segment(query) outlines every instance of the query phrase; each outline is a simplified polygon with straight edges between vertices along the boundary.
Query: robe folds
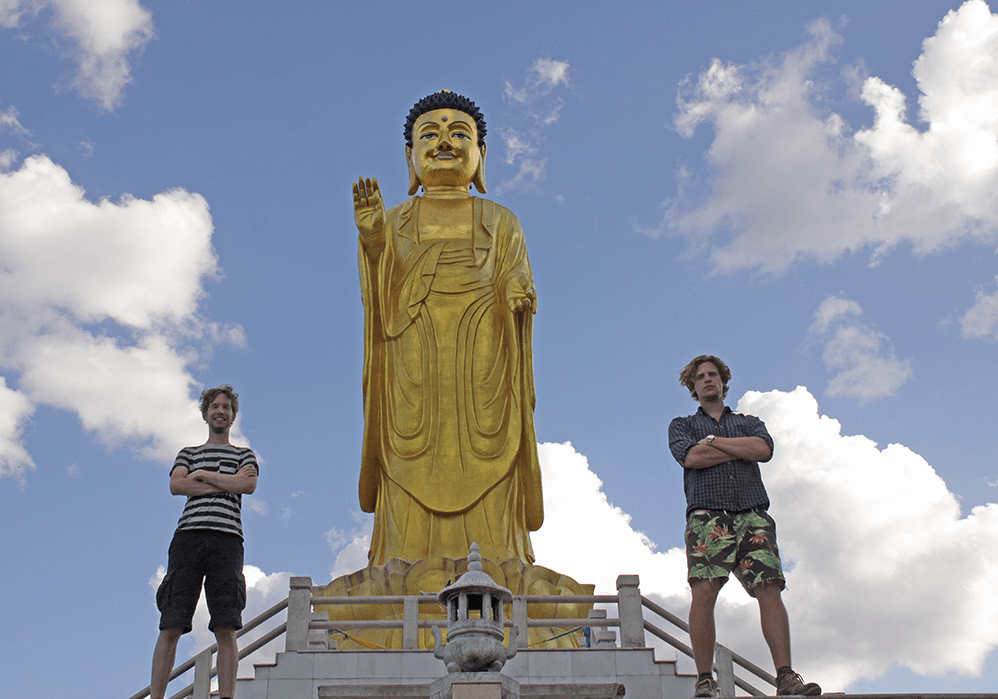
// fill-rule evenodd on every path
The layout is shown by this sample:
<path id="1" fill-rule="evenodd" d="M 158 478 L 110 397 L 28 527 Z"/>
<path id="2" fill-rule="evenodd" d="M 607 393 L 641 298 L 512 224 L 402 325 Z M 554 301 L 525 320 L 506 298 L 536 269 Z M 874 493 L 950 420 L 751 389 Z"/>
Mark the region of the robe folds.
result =
<path id="1" fill-rule="evenodd" d="M 363 387 L 365 421 L 359 491 L 362 510 L 376 513 L 368 565 L 380 565 L 394 559 L 464 558 L 472 542 L 478 541 L 483 557 L 499 560 L 516 558 L 532 564 L 534 558 L 528 534 L 543 523 L 541 480 L 533 422 L 534 394 L 531 347 L 532 310 L 514 313 L 508 309 L 508 289 L 533 287 L 522 229 L 512 212 L 488 200 L 474 198 L 471 238 L 421 241 L 417 221 L 421 197 L 414 197 L 386 212 L 385 247 L 374 261 L 361 245 L 359 261 L 365 320 Z"/>

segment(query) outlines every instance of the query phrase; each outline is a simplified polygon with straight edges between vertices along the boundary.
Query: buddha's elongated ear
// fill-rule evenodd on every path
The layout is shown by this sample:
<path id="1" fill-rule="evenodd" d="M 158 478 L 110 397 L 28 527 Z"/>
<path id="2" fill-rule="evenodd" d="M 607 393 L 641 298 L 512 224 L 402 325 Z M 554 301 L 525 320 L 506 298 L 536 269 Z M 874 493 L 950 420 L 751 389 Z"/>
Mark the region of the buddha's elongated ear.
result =
<path id="1" fill-rule="evenodd" d="M 409 184 L 408 195 L 415 195 L 419 190 L 421 183 L 412 163 L 412 149 L 408 145 L 405 149 L 405 154 L 409 177 Z"/>
<path id="2" fill-rule="evenodd" d="M 480 160 L 479 165 L 473 177 L 473 183 L 476 189 L 482 194 L 486 193 L 485 178 L 485 167 L 487 148 L 487 144 L 483 143 L 480 149 Z"/>

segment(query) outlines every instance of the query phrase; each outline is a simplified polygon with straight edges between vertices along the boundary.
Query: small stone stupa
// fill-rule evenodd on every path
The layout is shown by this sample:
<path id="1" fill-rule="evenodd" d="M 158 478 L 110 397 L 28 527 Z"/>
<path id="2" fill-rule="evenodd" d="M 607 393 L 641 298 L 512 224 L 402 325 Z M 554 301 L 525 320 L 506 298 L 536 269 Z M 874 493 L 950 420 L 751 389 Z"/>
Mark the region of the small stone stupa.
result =
<path id="1" fill-rule="evenodd" d="M 478 544 L 472 543 L 468 560 L 468 571 L 454 583 L 444 588 L 439 594 L 439 600 L 447 610 L 447 644 L 443 646 L 439 627 L 432 628 L 435 641 L 434 656 L 444 662 L 449 673 L 499 672 L 507 660 L 516 654 L 517 627 L 511 628 L 509 646 L 503 645 L 504 606 L 512 601 L 512 592 L 496 583 L 483 570 Z"/>

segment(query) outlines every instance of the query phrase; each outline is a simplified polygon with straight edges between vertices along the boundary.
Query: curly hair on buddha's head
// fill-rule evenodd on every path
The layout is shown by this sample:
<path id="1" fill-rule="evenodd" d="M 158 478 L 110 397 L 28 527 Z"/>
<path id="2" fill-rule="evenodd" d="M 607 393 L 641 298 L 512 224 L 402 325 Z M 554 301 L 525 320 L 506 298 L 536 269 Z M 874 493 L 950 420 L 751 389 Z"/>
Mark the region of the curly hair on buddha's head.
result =
<path id="1" fill-rule="evenodd" d="M 726 397 L 728 390 L 728 386 L 731 376 L 731 372 L 728 366 L 721 360 L 717 357 L 712 355 L 700 355 L 687 364 L 681 371 L 679 377 L 679 382 L 690 391 L 691 396 L 694 400 L 698 400 L 695 390 L 695 379 L 697 371 L 700 365 L 707 362 L 713 363 L 719 372 L 723 387 L 722 398 Z"/>
<path id="2" fill-rule="evenodd" d="M 487 131 L 484 116 L 474 102 L 468 98 L 448 90 L 442 90 L 425 97 L 418 101 L 411 109 L 406 120 L 404 130 L 405 145 L 411 148 L 413 144 L 412 131 L 416 121 L 420 116 L 430 111 L 441 109 L 451 109 L 468 114 L 476 122 L 479 148 L 484 144 Z"/>
<path id="3" fill-rule="evenodd" d="M 203 418 L 207 419 L 207 412 L 213 400 L 220 394 L 224 394 L 229 398 L 232 410 L 233 420 L 238 412 L 238 395 L 230 385 L 223 385 L 216 387 L 207 389 L 202 392 L 200 402 L 200 409 Z"/>

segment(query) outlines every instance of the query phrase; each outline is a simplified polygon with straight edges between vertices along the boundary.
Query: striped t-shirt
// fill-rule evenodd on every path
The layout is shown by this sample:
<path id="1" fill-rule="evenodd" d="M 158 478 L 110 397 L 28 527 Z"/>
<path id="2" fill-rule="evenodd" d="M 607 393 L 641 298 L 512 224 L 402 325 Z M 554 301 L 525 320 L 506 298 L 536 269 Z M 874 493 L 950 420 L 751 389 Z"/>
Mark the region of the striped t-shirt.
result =
<path id="1" fill-rule="evenodd" d="M 189 496 L 184 510 L 179 520 L 177 530 L 208 529 L 237 534 L 242 539 L 241 518 L 241 494 L 223 492 L 197 496 Z M 258 472 L 259 468 L 254 452 L 250 448 L 227 445 L 205 444 L 197 447 L 186 447 L 179 452 L 172 469 L 183 466 L 190 474 L 197 470 L 204 470 L 226 474 L 234 474 L 247 465 L 252 465 Z"/>

